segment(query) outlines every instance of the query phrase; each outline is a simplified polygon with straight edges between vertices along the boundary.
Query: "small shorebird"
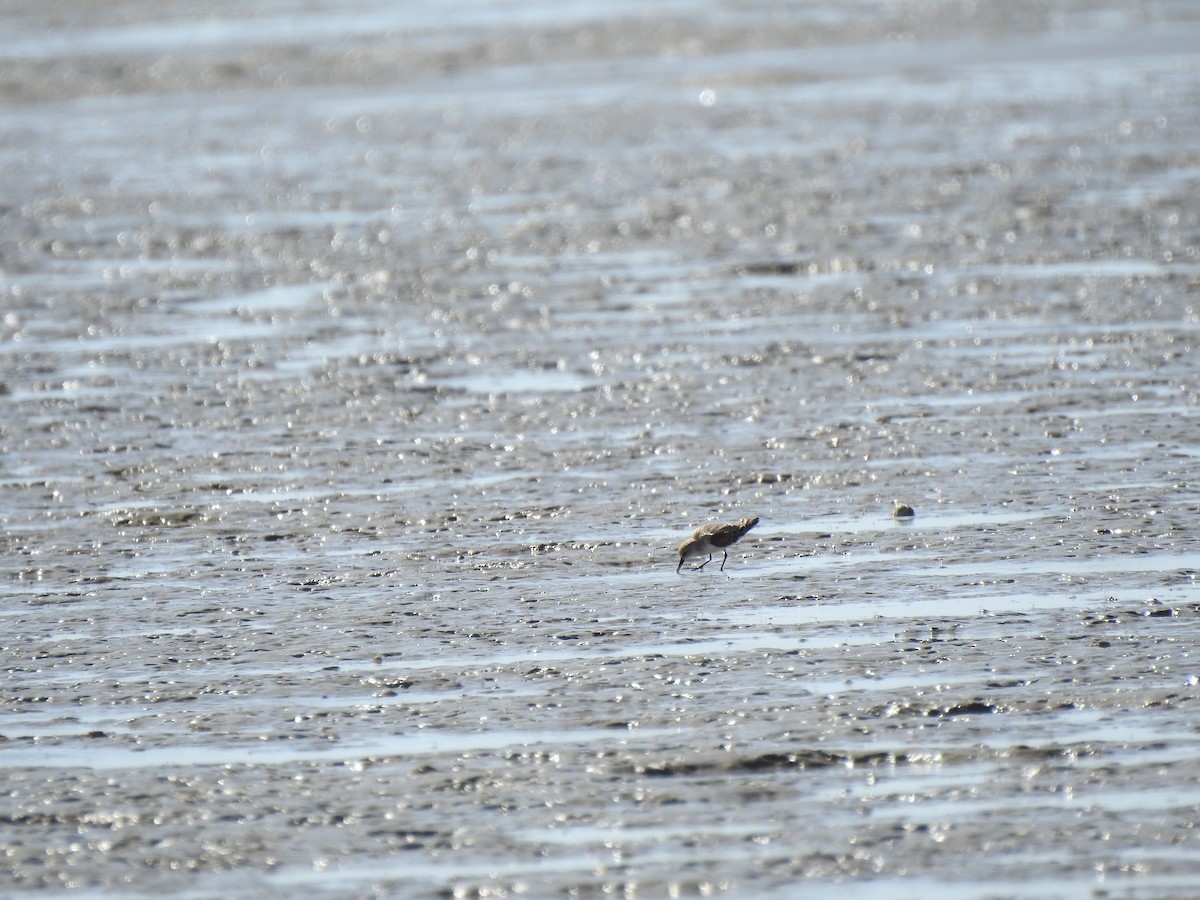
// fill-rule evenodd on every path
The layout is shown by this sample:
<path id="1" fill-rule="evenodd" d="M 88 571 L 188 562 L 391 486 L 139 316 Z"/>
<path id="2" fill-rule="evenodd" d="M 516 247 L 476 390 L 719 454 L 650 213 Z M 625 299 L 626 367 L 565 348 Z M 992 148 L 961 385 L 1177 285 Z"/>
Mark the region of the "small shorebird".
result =
<path id="1" fill-rule="evenodd" d="M 759 522 L 759 517 L 741 519 L 739 522 L 731 524 L 707 524 L 696 528 L 690 538 L 679 547 L 679 563 L 677 567 L 677 574 L 688 557 L 707 554 L 708 558 L 694 569 L 701 569 L 710 561 L 717 550 L 721 550 L 724 555 L 720 568 L 722 572 L 728 557 L 728 548 L 739 540 Z"/>

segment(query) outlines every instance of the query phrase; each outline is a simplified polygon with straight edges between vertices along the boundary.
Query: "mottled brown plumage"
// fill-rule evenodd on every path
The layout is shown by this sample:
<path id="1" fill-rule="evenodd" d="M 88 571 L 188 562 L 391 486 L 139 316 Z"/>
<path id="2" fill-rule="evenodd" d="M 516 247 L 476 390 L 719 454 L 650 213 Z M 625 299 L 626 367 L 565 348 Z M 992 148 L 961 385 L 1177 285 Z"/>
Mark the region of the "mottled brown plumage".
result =
<path id="1" fill-rule="evenodd" d="M 679 551 L 679 561 L 677 572 L 681 570 L 684 561 L 690 557 L 708 554 L 708 558 L 694 569 L 701 569 L 710 561 L 717 550 L 721 550 L 724 556 L 720 567 L 722 571 L 729 555 L 727 549 L 739 540 L 759 522 L 759 518 L 745 518 L 734 524 L 707 524 L 696 528 L 690 538 L 681 544 Z"/>

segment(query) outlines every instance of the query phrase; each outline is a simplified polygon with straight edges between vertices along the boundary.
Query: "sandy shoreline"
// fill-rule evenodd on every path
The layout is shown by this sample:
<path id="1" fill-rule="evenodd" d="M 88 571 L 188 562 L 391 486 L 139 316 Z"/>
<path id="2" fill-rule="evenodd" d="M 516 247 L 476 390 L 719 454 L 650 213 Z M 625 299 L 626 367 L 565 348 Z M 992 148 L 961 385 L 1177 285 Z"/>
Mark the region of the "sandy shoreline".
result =
<path id="1" fill-rule="evenodd" d="M 407 20 L 388 4 L 261 6 L 198 23 L 176 4 L 12 6 L 0 18 L 14 38 L 0 55 L 0 400 L 0 631 L 5 684 L 0 712 L 0 892 L 84 896 L 731 896 L 982 897 L 1189 897 L 1195 886 L 1197 617 L 1196 458 L 1200 131 L 1200 20 L 1186 5 L 1062 2 L 981 10 L 972 4 L 767 7 L 679 3 L 651 12 L 529 5 L 513 20 L 487 2 L 461 6 L 462 21 Z M 676 547 L 697 523 L 761 516 L 720 571 L 675 574 Z M 911 524 L 891 519 L 897 499 L 916 507 Z"/>

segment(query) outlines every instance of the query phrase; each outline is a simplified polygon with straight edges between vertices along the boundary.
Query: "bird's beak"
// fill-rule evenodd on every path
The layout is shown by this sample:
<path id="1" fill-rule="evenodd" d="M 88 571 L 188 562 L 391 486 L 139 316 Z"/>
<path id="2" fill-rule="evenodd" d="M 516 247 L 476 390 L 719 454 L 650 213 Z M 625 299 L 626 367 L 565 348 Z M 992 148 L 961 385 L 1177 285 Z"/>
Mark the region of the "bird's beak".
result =
<path id="1" fill-rule="evenodd" d="M 677 573 L 679 573 L 681 569 L 684 559 L 683 555 L 681 553 L 680 557 L 679 562 L 677 566 Z"/>

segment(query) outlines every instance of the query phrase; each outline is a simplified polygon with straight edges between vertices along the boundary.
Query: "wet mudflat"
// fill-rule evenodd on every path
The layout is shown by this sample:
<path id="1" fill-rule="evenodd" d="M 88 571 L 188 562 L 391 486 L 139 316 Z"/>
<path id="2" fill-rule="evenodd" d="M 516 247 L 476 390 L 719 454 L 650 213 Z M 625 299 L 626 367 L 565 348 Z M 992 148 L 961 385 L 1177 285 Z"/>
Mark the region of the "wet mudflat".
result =
<path id="1" fill-rule="evenodd" d="M 0 51 L 0 400 L 0 664 L 0 891 L 101 897 L 576 896 L 935 897 L 1192 897 L 1200 784 L 1198 456 L 1200 284 L 1200 16 L 1190 3 L 840 4 L 460 4 L 438 15 L 373 3 L 279 3 L 198 13 L 191 4 L 9 4 L 0 17 L 11 38 Z M 675 548 L 695 524 L 760 516 L 725 568 L 675 574 Z M 916 508 L 911 522 L 891 517 L 897 500 Z"/>

